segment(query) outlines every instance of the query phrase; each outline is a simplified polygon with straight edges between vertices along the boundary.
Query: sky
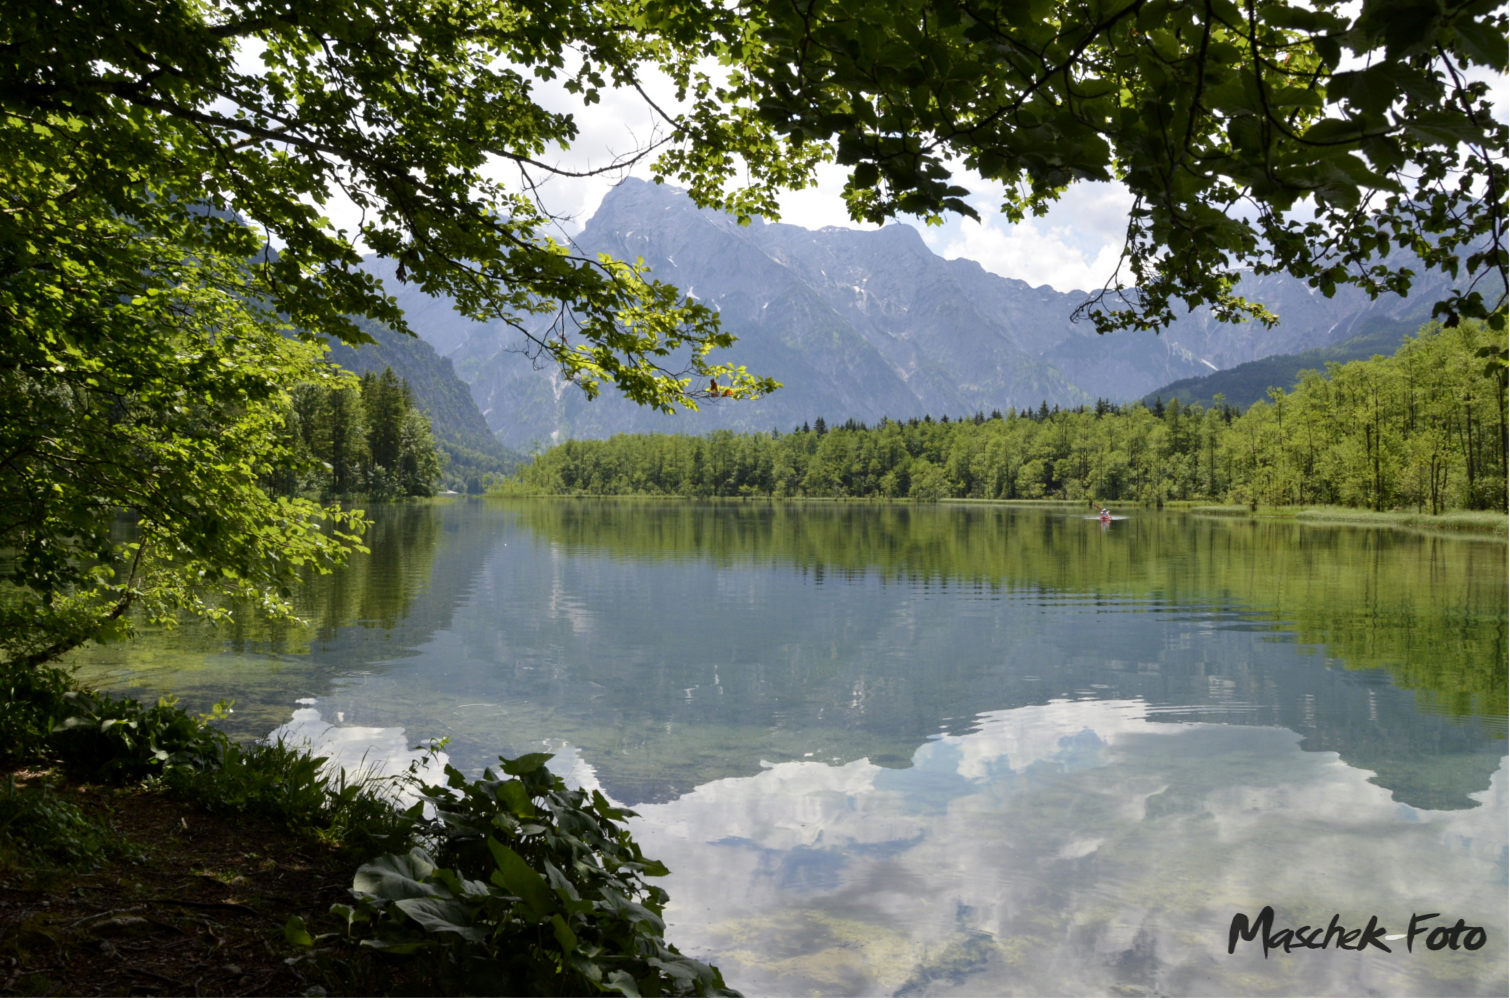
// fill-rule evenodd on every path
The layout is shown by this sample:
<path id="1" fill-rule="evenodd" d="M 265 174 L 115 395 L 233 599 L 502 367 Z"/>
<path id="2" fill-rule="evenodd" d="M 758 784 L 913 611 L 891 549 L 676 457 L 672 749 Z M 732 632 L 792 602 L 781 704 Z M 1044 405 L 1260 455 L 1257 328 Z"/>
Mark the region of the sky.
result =
<path id="1" fill-rule="evenodd" d="M 952 215 L 937 227 L 906 216 L 897 222 L 915 227 L 931 250 L 947 259 L 967 258 L 1000 275 L 1066 292 L 1100 287 L 1113 275 L 1120 253 L 1131 196 L 1121 184 L 1077 184 L 1044 216 L 1014 226 L 1000 216 L 1001 186 L 959 169 L 955 181 L 972 191 L 967 200 L 981 216 L 979 221 Z M 642 96 L 630 90 L 607 91 L 598 105 L 585 105 L 558 80 L 533 82 L 536 99 L 546 110 L 571 114 L 579 126 L 578 141 L 541 159 L 557 167 L 578 172 L 601 168 L 659 136 L 656 117 Z M 538 184 L 546 209 L 562 218 L 558 237 L 573 237 L 586 225 L 608 191 L 624 177 L 651 179 L 653 155 L 626 169 L 589 177 L 548 177 Z M 814 229 L 832 226 L 862 229 L 877 228 L 850 220 L 841 196 L 848 170 L 829 163 L 819 168 L 815 187 L 782 195 L 779 221 Z M 338 192 L 322 208 L 337 228 L 355 232 L 361 213 Z M 669 82 L 651 77 L 644 82 L 646 91 L 660 107 L 670 110 L 678 106 Z M 237 57 L 243 72 L 258 72 L 261 46 L 246 44 Z M 494 176 L 519 189 L 513 166 L 500 164 Z M 368 252 L 358 240 L 358 252 Z"/>
<path id="2" fill-rule="evenodd" d="M 1120 184 L 1082 184 L 1072 187 L 1047 216 L 1013 226 L 1000 215 L 1001 187 L 961 170 L 956 175 L 959 183 L 973 192 L 967 200 L 981 216 L 980 222 L 950 215 L 942 226 L 929 226 L 912 217 L 898 221 L 915 226 L 933 251 L 943 257 L 974 259 L 991 272 L 1064 291 L 1098 288 L 1113 275 L 1120 254 L 1131 196 Z M 536 83 L 537 100 L 549 110 L 572 112 L 581 130 L 577 143 L 548 162 L 575 169 L 604 166 L 656 133 L 653 115 L 637 93 L 612 92 L 599 104 L 586 107 L 557 85 Z M 851 221 L 841 196 L 848 170 L 830 163 L 819 168 L 816 187 L 785 194 L 780 200 L 782 221 L 812 229 L 827 227 L 876 228 Z M 571 218 L 561 226 L 565 235 L 574 235 L 586 224 L 608 190 L 624 175 L 650 179 L 649 160 L 624 173 L 581 179 L 553 177 L 544 187 L 547 208 Z M 649 88 L 662 108 L 674 103 L 668 86 Z"/>

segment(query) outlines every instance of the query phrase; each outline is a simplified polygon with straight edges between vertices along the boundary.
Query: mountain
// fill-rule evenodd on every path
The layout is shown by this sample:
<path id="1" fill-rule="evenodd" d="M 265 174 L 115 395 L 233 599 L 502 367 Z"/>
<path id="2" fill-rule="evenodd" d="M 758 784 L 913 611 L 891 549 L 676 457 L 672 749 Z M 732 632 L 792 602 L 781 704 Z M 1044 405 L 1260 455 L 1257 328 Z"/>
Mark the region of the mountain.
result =
<path id="1" fill-rule="evenodd" d="M 1342 363 L 1395 353 L 1408 334 L 1415 332 L 1420 324 L 1380 321 L 1373 324 L 1374 329 L 1329 347 L 1311 349 L 1295 354 L 1280 354 L 1245 363 L 1204 376 L 1176 381 L 1146 395 L 1143 401 L 1151 406 L 1157 398 L 1169 402 L 1177 398 L 1186 405 L 1199 403 L 1205 408 L 1211 408 L 1216 394 L 1224 395 L 1226 404 L 1244 408 L 1266 397 L 1269 387 L 1291 388 L 1298 382 L 1300 372 L 1307 370 L 1324 371 L 1328 362 Z"/>
<path id="2" fill-rule="evenodd" d="M 472 397 L 470 386 L 456 375 L 451 361 L 441 355 L 425 340 L 400 334 L 367 319 L 355 320 L 376 342 L 355 348 L 331 339 L 330 360 L 357 375 L 390 367 L 409 384 L 421 409 L 428 411 L 437 445 L 449 458 L 445 474 L 445 485 L 456 490 L 477 492 L 486 473 L 508 474 L 524 456 L 506 447 L 492 432 Z"/>
<path id="3" fill-rule="evenodd" d="M 641 409 L 609 392 L 591 404 L 550 369 L 537 370 L 517 349 L 521 337 L 505 325 L 469 322 L 451 313 L 449 304 L 394 281 L 387 261 L 369 265 L 405 309 L 412 327 L 453 362 L 492 429 L 511 447 L 624 432 L 783 429 L 819 416 L 834 420 L 972 413 L 1040 404 L 1077 405 L 1103 396 L 1118 401 L 1137 398 L 1157 388 L 1264 357 L 1334 344 L 1380 324 L 1420 325 L 1441 282 L 1423 281 L 1417 296 L 1376 300 L 1345 288 L 1331 299 L 1285 276 L 1248 277 L 1239 291 L 1269 305 L 1282 319 L 1276 328 L 1216 323 L 1204 308 L 1186 315 L 1160 336 L 1143 331 L 1097 335 L 1090 324 L 1070 321 L 1085 293 L 1065 293 L 988 273 L 977 262 L 938 258 L 909 225 L 894 224 L 872 232 L 835 227 L 816 230 L 758 220 L 743 228 L 722 213 L 698 209 L 680 189 L 627 179 L 611 191 L 575 241 L 581 251 L 644 260 L 655 275 L 720 311 L 724 326 L 740 338 L 728 357 L 786 385 L 771 397 L 754 403 L 709 404 L 702 412 L 671 417 Z"/>
<path id="4" fill-rule="evenodd" d="M 473 400 L 469 385 L 457 377 L 451 361 L 441 356 L 426 339 L 399 334 L 368 318 L 351 318 L 374 341 L 356 348 L 326 337 L 330 361 L 358 375 L 390 367 L 409 384 L 421 409 L 428 412 L 437 446 L 447 457 L 442 487 L 463 492 L 481 492 L 487 474 L 507 474 L 528 457 L 505 446 L 492 431 Z M 451 304 L 417 295 L 408 306 L 434 330 L 444 330 Z M 245 223 L 240 216 L 207 206 L 207 213 Z"/>

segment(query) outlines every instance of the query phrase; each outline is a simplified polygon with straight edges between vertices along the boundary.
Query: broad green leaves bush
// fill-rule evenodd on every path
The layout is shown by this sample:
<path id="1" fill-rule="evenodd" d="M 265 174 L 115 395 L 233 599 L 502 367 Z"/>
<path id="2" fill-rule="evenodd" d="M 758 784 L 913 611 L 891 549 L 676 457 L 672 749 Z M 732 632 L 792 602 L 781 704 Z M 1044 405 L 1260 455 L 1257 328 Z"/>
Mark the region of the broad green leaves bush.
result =
<path id="1" fill-rule="evenodd" d="M 136 780 L 177 768 L 200 770 L 215 766 L 228 748 L 229 740 L 205 722 L 181 710 L 172 696 L 161 697 L 156 705 L 147 706 L 133 699 L 122 699 L 95 692 L 70 691 L 61 698 L 69 712 L 56 724 L 46 740 L 46 745 L 74 775 L 108 783 Z M 211 717 L 224 713 L 229 706 L 222 701 Z"/>
<path id="2" fill-rule="evenodd" d="M 71 678 L 67 672 L 54 667 L 25 668 L 10 664 L 0 664 L 0 760 L 17 760 L 33 755 L 41 748 L 56 721 L 64 717 L 67 710 L 66 696 L 72 689 Z"/>
<path id="3" fill-rule="evenodd" d="M 420 799 L 434 815 L 417 826 L 419 845 L 405 854 L 388 854 L 360 867 L 353 884 L 354 905 L 334 908 L 346 922 L 346 935 L 370 948 L 428 963 L 434 988 L 477 995 L 588 995 L 612 991 L 627 996 L 732 996 L 717 969 L 687 957 L 665 942 L 662 915 L 667 893 L 644 879 L 668 873 L 662 864 L 645 858 L 620 821 L 634 813 L 613 807 L 598 791 L 571 790 L 544 766 L 550 755 L 541 753 L 505 760 L 473 782 L 448 765 L 446 785 L 419 785 Z M 291 942 L 315 943 L 297 917 L 286 930 Z"/>

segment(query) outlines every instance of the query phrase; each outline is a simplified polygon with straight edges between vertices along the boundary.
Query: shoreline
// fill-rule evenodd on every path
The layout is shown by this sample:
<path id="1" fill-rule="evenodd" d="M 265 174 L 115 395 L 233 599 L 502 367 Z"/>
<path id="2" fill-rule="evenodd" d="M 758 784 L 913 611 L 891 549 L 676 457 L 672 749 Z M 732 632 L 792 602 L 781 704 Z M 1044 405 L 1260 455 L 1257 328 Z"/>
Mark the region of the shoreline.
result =
<path id="1" fill-rule="evenodd" d="M 481 496 L 490 500 L 603 500 L 648 502 L 663 501 L 717 503 L 900 505 L 915 506 L 935 504 L 1019 507 L 1032 509 L 1061 508 L 1083 509 L 1100 505 L 1118 508 L 1155 509 L 1205 516 L 1312 522 L 1322 524 L 1405 528 L 1506 537 L 1510 532 L 1510 514 L 1494 511 L 1455 510 L 1436 515 L 1405 511 L 1376 511 L 1366 508 L 1337 507 L 1325 505 L 1257 506 L 1212 503 L 1208 501 L 1104 501 L 1057 499 L 940 498 L 932 501 L 901 497 L 856 497 L 694 496 L 675 494 L 611 494 L 489 493 Z"/>
<path id="2" fill-rule="evenodd" d="M 1498 536 L 1502 538 L 1510 532 L 1510 518 L 1505 513 L 1493 511 L 1450 511 L 1436 515 L 1404 511 L 1374 511 L 1369 509 L 1326 506 L 1310 506 L 1260 507 L 1256 510 L 1242 505 L 1202 505 L 1188 508 L 1191 513 L 1208 516 L 1229 517 L 1243 516 L 1252 519 L 1279 519 L 1332 524 L 1378 527 L 1401 527 Z"/>
<path id="3" fill-rule="evenodd" d="M 260 815 L 216 815 L 167 790 L 109 786 L 71 778 L 56 768 L 10 764 L 0 777 L 13 782 L 17 792 L 46 795 L 110 837 L 109 849 L 88 863 L 48 864 L 8 843 L 0 866 L 0 949 L 12 956 L 9 977 L 0 989 L 5 995 L 58 995 L 303 996 L 339 995 L 352 988 L 325 963 L 308 961 L 307 953 L 287 943 L 282 929 L 291 915 L 319 921 L 334 903 L 344 903 L 359 858 Z M 347 962 L 368 958 L 347 945 L 340 950 Z"/>

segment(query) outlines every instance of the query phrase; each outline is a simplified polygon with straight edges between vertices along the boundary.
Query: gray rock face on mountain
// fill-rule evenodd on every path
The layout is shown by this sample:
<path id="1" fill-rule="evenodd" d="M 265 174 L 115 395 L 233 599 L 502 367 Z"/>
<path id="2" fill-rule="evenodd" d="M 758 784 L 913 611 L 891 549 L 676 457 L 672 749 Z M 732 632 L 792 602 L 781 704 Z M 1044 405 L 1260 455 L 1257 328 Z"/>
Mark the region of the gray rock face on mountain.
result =
<path id="1" fill-rule="evenodd" d="M 720 311 L 724 327 L 740 338 L 727 357 L 784 383 L 784 389 L 757 403 L 708 404 L 702 411 L 670 417 L 636 407 L 610 390 L 592 403 L 551 369 L 538 369 L 519 351 L 523 338 L 505 325 L 470 323 L 407 286 L 387 282 L 419 334 L 452 359 L 494 431 L 510 447 L 623 432 L 785 429 L 818 416 L 834 421 L 964 414 L 1040 404 L 1076 405 L 1103 396 L 1118 401 L 1137 398 L 1162 385 L 1272 354 L 1296 351 L 1346 340 L 1367 316 L 1419 323 L 1433 298 L 1429 293 L 1374 302 L 1345 290 L 1329 301 L 1291 278 L 1247 279 L 1240 290 L 1272 307 L 1282 317 L 1279 327 L 1217 324 L 1204 309 L 1188 315 L 1163 334 L 1124 332 L 1098 336 L 1090 323 L 1070 320 L 1084 293 L 1064 293 L 991 274 L 971 260 L 945 260 L 932 253 L 912 227 L 895 224 L 873 232 L 831 227 L 816 231 L 758 220 L 745 228 L 718 212 L 697 209 L 681 190 L 629 179 L 611 191 L 576 241 L 582 251 L 644 260 L 655 276 Z"/>

